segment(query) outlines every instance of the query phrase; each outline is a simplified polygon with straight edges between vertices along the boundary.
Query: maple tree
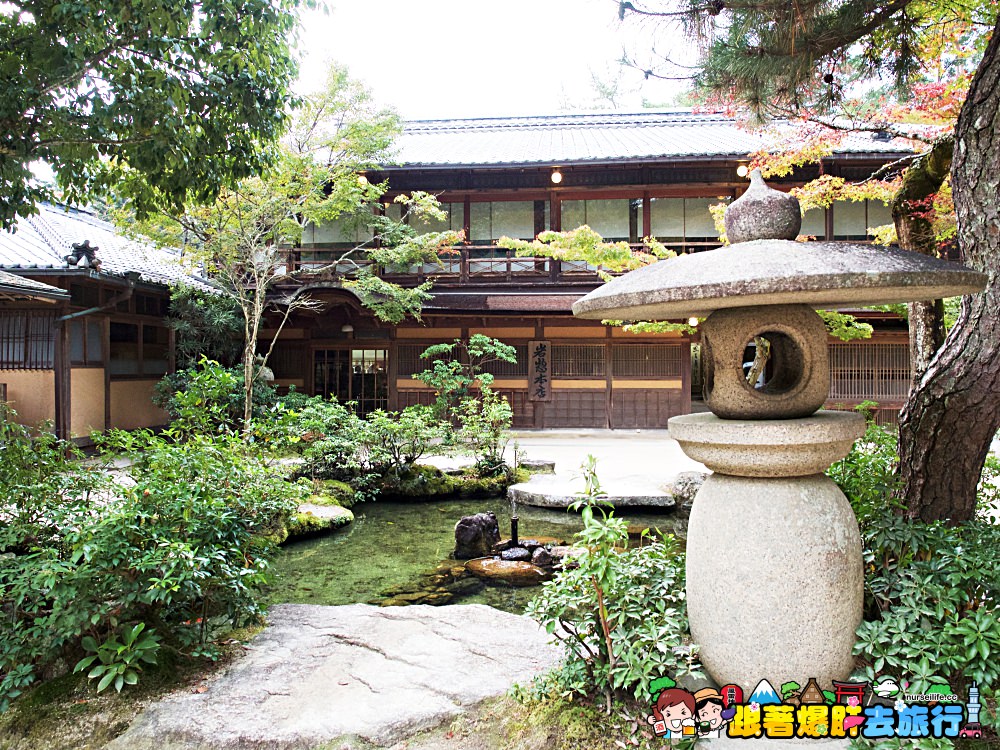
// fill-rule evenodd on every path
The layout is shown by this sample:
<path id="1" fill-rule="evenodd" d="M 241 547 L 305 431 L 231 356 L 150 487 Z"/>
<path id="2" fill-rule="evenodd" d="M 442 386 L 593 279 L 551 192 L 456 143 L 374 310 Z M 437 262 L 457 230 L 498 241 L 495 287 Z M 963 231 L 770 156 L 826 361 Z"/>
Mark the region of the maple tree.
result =
<path id="1" fill-rule="evenodd" d="M 157 212 L 139 221 L 129 201 L 114 216 L 122 231 L 171 247 L 184 247 L 187 261 L 202 264 L 207 274 L 222 287 L 240 308 L 243 326 L 244 432 L 250 434 L 254 386 L 290 316 L 297 311 L 318 311 L 323 305 L 309 295 L 310 285 L 335 284 L 348 290 L 379 319 L 396 324 L 408 316 L 418 317 L 429 292 L 430 282 L 409 289 L 381 279 L 370 264 L 407 266 L 438 262 L 440 255 L 465 239 L 461 232 L 418 232 L 421 217 L 445 217 L 433 195 L 420 192 L 395 198 L 401 209 L 399 219 L 386 215 L 381 200 L 387 185 L 371 183 L 359 174 L 387 160 L 400 123 L 395 113 L 378 108 L 365 88 L 350 78 L 345 68 L 332 66 L 324 89 L 306 97 L 290 116 L 290 128 L 269 168 L 223 189 L 212 203 L 190 202 L 178 211 L 169 203 L 160 204 Z M 368 239 L 330 252 L 324 262 L 297 269 L 289 267 L 289 248 L 299 247 L 308 227 L 331 224 L 358 230 Z M 268 347 L 259 352 L 258 342 L 263 322 L 268 314 L 276 318 L 276 330 Z"/>
<path id="2" fill-rule="evenodd" d="M 1000 182 L 1000 38 L 995 0 L 974 0 L 961 4 L 947 0 L 800 0 L 790 4 L 781 0 L 621 0 L 620 18 L 631 14 L 662 22 L 677 21 L 700 43 L 701 56 L 693 70 L 666 58 L 648 62 L 628 61 L 647 76 L 692 77 L 706 104 L 742 113 L 750 123 L 794 120 L 812 129 L 796 155 L 769 157 L 781 169 L 831 153 L 844 131 L 884 131 L 915 143 L 915 153 L 875 175 L 886 184 L 853 186 L 828 179 L 799 193 L 809 201 L 849 198 L 858 191 L 883 190 L 890 199 L 897 241 L 906 249 L 935 254 L 943 243 L 956 242 L 965 263 L 989 275 L 986 292 L 964 298 L 955 324 L 939 347 L 941 305 L 910 307 L 910 323 L 916 332 L 918 374 L 900 418 L 900 477 L 908 515 L 928 520 L 965 521 L 974 515 L 979 477 L 991 442 L 1000 424 L 1000 225 L 996 197 Z M 892 230 L 882 230 L 882 240 L 892 240 Z M 953 205 L 954 224 L 948 218 Z"/>

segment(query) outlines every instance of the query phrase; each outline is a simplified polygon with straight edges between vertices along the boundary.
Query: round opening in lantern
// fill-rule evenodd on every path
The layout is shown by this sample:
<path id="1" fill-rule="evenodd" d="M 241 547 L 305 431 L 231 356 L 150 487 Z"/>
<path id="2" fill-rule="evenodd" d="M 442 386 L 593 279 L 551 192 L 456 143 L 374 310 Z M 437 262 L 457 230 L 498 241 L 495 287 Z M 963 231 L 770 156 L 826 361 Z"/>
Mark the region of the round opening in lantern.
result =
<path id="1" fill-rule="evenodd" d="M 755 335 L 745 343 L 742 366 L 747 387 L 766 395 L 781 395 L 794 389 L 802 379 L 806 368 L 805 358 L 802 350 L 792 337 L 776 331 L 767 331 Z"/>

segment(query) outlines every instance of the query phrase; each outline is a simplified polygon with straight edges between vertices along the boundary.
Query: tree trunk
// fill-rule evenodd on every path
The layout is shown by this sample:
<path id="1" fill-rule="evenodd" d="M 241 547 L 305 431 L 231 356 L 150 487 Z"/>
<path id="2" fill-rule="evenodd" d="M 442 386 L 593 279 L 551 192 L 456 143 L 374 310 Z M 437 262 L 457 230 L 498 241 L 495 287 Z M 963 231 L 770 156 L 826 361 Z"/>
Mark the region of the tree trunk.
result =
<path id="1" fill-rule="evenodd" d="M 959 318 L 936 357 L 914 387 L 900 417 L 900 478 L 909 516 L 928 521 L 945 519 L 954 524 L 974 517 L 977 485 L 990 444 L 1000 424 L 1000 288 L 997 269 L 1000 264 L 1000 137 L 1000 23 L 999 19 L 956 124 L 952 184 L 958 222 L 959 242 L 966 264 L 989 275 L 986 291 L 964 299 Z"/>
<path id="2" fill-rule="evenodd" d="M 931 301 L 908 303 L 909 346 L 912 375 L 911 389 L 915 387 L 945 340 L 944 309 L 943 299 Z"/>
<path id="3" fill-rule="evenodd" d="M 912 164 L 905 173 L 903 183 L 893 199 L 891 208 L 900 248 L 932 256 L 937 255 L 937 245 L 932 224 L 929 218 L 930 198 L 938 192 L 947 177 L 952 164 L 954 139 L 950 136 L 936 142 L 930 151 Z M 943 300 L 910 303 L 908 310 L 910 355 L 913 371 L 912 388 L 916 385 L 943 343 L 945 335 Z"/>

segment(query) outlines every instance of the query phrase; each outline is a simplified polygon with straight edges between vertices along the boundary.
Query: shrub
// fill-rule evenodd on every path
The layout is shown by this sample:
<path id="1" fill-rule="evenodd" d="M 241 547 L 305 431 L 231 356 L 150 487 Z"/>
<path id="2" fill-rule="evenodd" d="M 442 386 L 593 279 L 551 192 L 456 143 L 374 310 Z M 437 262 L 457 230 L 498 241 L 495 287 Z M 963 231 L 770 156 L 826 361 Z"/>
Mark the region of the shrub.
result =
<path id="1" fill-rule="evenodd" d="M 426 454 L 434 440 L 442 437 L 444 427 L 434 416 L 431 407 L 416 405 L 405 408 L 402 412 L 386 412 L 379 409 L 368 416 L 360 435 L 360 462 L 363 468 L 381 475 L 391 474 L 397 477 L 402 475 L 421 457 Z"/>
<path id="2" fill-rule="evenodd" d="M 457 414 L 461 428 L 458 435 L 462 445 L 476 459 L 476 469 L 480 476 L 489 477 L 498 476 L 509 472 L 504 460 L 504 453 L 510 440 L 509 432 L 514 414 L 507 400 L 487 386 L 483 386 L 479 398 L 465 398 L 459 407 Z"/>
<path id="3" fill-rule="evenodd" d="M 863 534 L 866 573 L 866 616 L 858 630 L 855 653 L 865 659 L 868 678 L 884 672 L 910 680 L 908 692 L 923 693 L 934 683 L 947 683 L 956 691 L 964 690 L 970 680 L 977 680 L 985 696 L 991 696 L 1000 682 L 1000 571 L 996 564 L 996 552 L 1000 547 L 1000 526 L 977 520 L 958 527 L 910 521 L 888 512 Z M 996 725 L 996 718 L 983 711 L 983 723 Z"/>
<path id="4" fill-rule="evenodd" d="M 202 358 L 198 366 L 185 369 L 166 376 L 157 383 L 154 391 L 153 402 L 168 412 L 174 422 L 172 426 L 178 434 L 214 433 L 219 430 L 234 432 L 242 429 L 245 381 L 242 366 L 227 368 L 216 362 Z M 262 382 L 255 383 L 253 417 L 266 419 L 275 417 L 272 410 L 278 398 L 274 387 Z"/>
<path id="5" fill-rule="evenodd" d="M 896 472 L 898 462 L 897 435 L 875 423 L 869 413 L 865 435 L 854 444 L 849 454 L 828 469 L 827 473 L 839 486 L 851 504 L 862 530 L 884 516 L 887 508 L 896 508 L 900 505 L 894 496 L 899 484 Z"/>
<path id="6" fill-rule="evenodd" d="M 694 648 L 689 645 L 687 612 L 684 602 L 685 558 L 673 536 L 632 549 L 623 550 L 628 538 L 626 521 L 596 506 L 601 494 L 592 456 L 584 467 L 589 494 L 581 502 L 582 531 L 577 534 L 577 545 L 583 549 L 576 568 L 561 570 L 552 581 L 543 584 L 542 593 L 532 601 L 526 612 L 564 644 L 565 663 L 537 686 L 539 692 L 557 692 L 563 695 L 605 693 L 609 707 L 614 693 L 626 692 L 641 700 L 647 698 L 651 681 L 664 674 L 701 676 Z"/>
<path id="7" fill-rule="evenodd" d="M 995 706 L 994 696 L 1000 673 L 996 656 L 1000 651 L 1000 573 L 994 560 L 1000 545 L 1000 528 L 982 512 L 996 505 L 999 462 L 989 457 L 980 486 L 979 506 L 982 517 L 954 528 L 940 522 L 931 524 L 904 518 L 893 495 L 898 486 L 894 474 L 898 459 L 895 434 L 869 422 L 865 435 L 846 457 L 827 472 L 847 495 L 861 525 L 866 581 L 864 620 L 858 628 L 854 653 L 863 659 L 864 680 L 883 674 L 910 681 L 909 693 L 926 693 L 932 684 L 945 683 L 961 695 L 972 679 L 977 681 L 984 697 Z M 983 710 L 982 723 L 996 726 L 995 711 Z"/>
<path id="8" fill-rule="evenodd" d="M 501 361 L 511 363 L 516 363 L 516 349 L 497 340 L 481 334 L 474 334 L 466 341 L 456 338 L 453 342 L 434 345 L 425 350 L 419 357 L 431 361 L 431 367 L 412 377 L 435 389 L 437 396 L 434 409 L 438 419 L 449 424 L 457 417 L 456 412 L 462 402 L 470 396 L 477 379 L 482 386 L 491 386 L 494 376 L 483 369 L 488 363 Z"/>
<path id="9" fill-rule="evenodd" d="M 202 356 L 217 361 L 228 367 L 239 363 L 243 352 L 244 324 L 243 313 L 235 299 L 229 295 L 206 292 L 185 284 L 178 284 L 171 289 L 170 311 L 166 322 L 176 335 L 176 353 L 178 365 L 181 369 L 195 366 Z"/>
<path id="10" fill-rule="evenodd" d="M 212 639 L 223 626 L 244 624 L 260 614 L 256 588 L 267 572 L 269 549 L 259 539 L 289 515 L 306 489 L 277 478 L 239 437 L 193 435 L 183 443 L 144 431 L 108 434 L 103 449 L 124 452 L 134 460 L 125 481 L 93 491 L 87 467 L 68 462 L 36 493 L 26 511 L 15 501 L 4 509 L 10 522 L 0 527 L 0 549 L 19 553 L 0 556 L 0 606 L 7 616 L 0 640 L 0 702 L 15 695 L 40 667 L 89 653 L 97 658 L 79 662 L 101 686 L 120 688 L 137 680 L 143 662 L 148 663 L 163 648 L 193 655 L 212 655 Z"/>

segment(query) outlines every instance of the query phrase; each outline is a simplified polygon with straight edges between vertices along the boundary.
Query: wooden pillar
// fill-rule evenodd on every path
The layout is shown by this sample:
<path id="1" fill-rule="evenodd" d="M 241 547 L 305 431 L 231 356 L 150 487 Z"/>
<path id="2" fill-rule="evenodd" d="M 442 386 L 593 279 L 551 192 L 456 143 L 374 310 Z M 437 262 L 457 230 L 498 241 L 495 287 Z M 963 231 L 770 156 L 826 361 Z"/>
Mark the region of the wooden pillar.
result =
<path id="1" fill-rule="evenodd" d="M 386 371 L 387 385 L 387 410 L 392 411 L 396 411 L 399 409 L 397 384 L 398 380 L 398 363 L 396 335 L 397 328 L 393 327 L 390 334 L 391 338 L 387 350 L 387 355 L 388 359 Z"/>
<path id="2" fill-rule="evenodd" d="M 606 401 L 605 427 L 611 430 L 612 422 L 612 418 L 613 400 L 612 396 L 613 382 L 613 362 L 612 351 L 613 341 L 612 337 L 613 331 L 613 327 L 609 326 L 605 326 L 605 334 L 606 340 L 605 345 Z"/>
<path id="3" fill-rule="evenodd" d="M 69 340 L 69 321 L 64 321 L 56 325 L 55 331 L 54 352 L 55 412 L 54 426 L 57 437 L 68 441 L 71 437 L 71 366 Z"/>
<path id="4" fill-rule="evenodd" d="M 546 409 L 545 402 L 541 401 L 529 401 L 533 406 L 533 425 L 535 428 L 542 429 L 546 427 Z M 541 341 L 545 340 L 544 327 L 542 319 L 538 318 L 535 323 L 535 340 Z M 528 371 L 528 388 L 529 400 L 532 389 L 532 381 L 531 368 L 529 364 Z M 530 363 L 532 355 L 529 345 L 528 358 Z"/>
<path id="5" fill-rule="evenodd" d="M 111 386 L 110 363 L 110 317 L 105 316 L 102 321 L 102 359 L 104 378 L 104 403 L 105 429 L 111 429 Z"/>

